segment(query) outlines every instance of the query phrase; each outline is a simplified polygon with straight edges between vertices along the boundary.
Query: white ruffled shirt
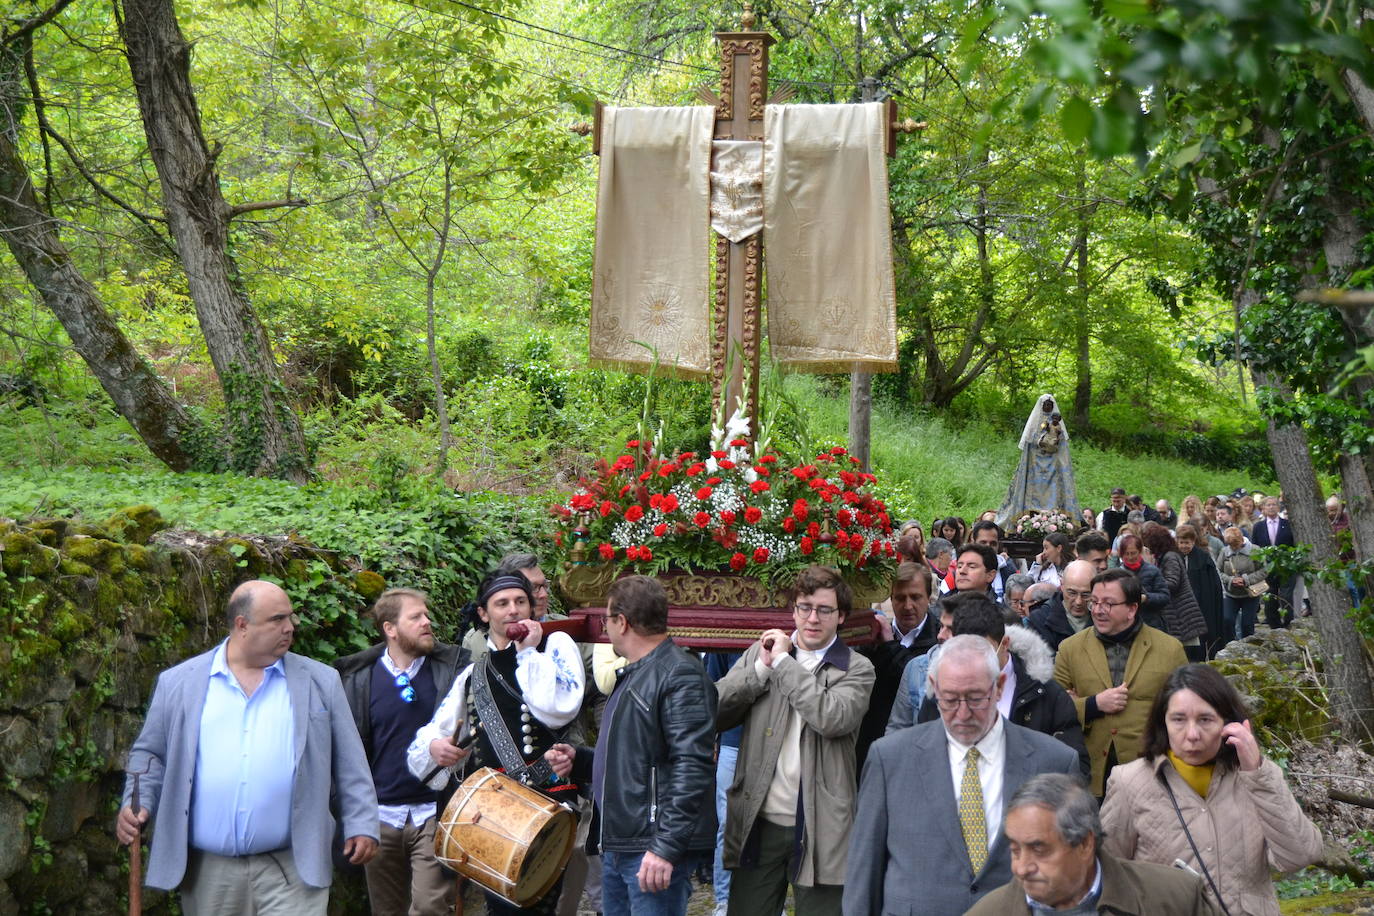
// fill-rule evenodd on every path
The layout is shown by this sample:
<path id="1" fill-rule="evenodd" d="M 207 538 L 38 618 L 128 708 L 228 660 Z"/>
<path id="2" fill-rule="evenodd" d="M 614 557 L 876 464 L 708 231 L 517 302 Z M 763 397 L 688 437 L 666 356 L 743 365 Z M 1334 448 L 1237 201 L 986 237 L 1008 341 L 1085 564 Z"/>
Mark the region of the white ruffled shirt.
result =
<path id="1" fill-rule="evenodd" d="M 556 632 L 548 635 L 544 652 L 532 647 L 520 650 L 516 657 L 516 680 L 524 702 L 537 720 L 551 728 L 559 728 L 573 720 L 580 710 L 584 692 L 585 674 L 580 652 L 575 642 L 566 633 Z M 436 738 L 456 737 L 460 742 L 467 734 L 467 687 L 474 666 L 468 665 L 456 678 L 448 693 L 440 703 L 431 721 L 418 730 L 407 751 L 407 765 L 417 779 L 422 779 L 436 764 L 429 751 L 429 744 Z M 434 790 L 442 789 L 449 780 L 449 769 L 441 768 L 426 784 Z M 489 651 L 497 650 L 488 638 Z"/>

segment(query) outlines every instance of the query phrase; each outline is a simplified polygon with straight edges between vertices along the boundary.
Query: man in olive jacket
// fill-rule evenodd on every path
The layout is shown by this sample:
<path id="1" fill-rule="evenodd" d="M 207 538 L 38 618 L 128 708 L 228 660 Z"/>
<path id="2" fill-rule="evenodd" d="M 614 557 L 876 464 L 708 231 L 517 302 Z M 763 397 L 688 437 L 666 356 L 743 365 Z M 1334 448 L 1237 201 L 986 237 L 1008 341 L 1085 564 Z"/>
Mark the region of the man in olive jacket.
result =
<path id="1" fill-rule="evenodd" d="M 1125 569 L 1111 569 L 1092 578 L 1092 626 L 1061 642 L 1055 664 L 1055 680 L 1071 694 L 1082 725 L 1092 768 L 1091 790 L 1096 797 L 1102 798 L 1107 772 L 1118 763 L 1126 763 L 1138 757 L 1151 705 L 1171 672 L 1188 661 L 1181 643 L 1172 636 L 1142 623 L 1139 617 L 1142 589 L 1139 580 Z"/>
<path id="2" fill-rule="evenodd" d="M 793 606 L 796 630 L 790 635 L 778 629 L 766 631 L 717 685 L 721 697 L 717 725 L 722 730 L 744 724 L 733 786 L 728 789 L 723 861 L 732 872 L 728 916 L 758 916 L 782 911 L 790 876 L 793 887 L 797 916 L 839 916 L 856 795 L 855 746 L 876 676 L 872 663 L 846 646 L 836 633 L 851 608 L 852 592 L 834 570 L 812 566 L 797 576 Z"/>

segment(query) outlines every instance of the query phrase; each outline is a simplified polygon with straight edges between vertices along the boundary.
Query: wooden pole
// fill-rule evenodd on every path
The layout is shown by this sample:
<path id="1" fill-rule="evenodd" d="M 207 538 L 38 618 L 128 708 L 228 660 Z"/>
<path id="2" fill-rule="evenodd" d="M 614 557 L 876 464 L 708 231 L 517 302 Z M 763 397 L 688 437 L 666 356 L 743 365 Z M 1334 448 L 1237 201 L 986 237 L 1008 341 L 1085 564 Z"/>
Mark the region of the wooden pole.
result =
<path id="1" fill-rule="evenodd" d="M 758 401 L 761 328 L 761 292 L 763 231 L 737 243 L 716 235 L 716 287 L 712 353 L 713 400 L 719 410 L 721 397 L 725 397 L 725 415 L 732 413 L 742 397 L 747 399 L 752 430 L 757 432 Z M 755 17 L 747 5 L 742 21 L 744 31 L 715 33 L 720 47 L 721 87 L 716 106 L 715 139 L 762 140 L 764 111 L 767 98 L 768 49 L 775 41 L 767 32 L 752 31 Z"/>
<path id="2" fill-rule="evenodd" d="M 850 455 L 858 459 L 863 471 L 871 471 L 871 434 L 872 388 L 871 374 L 861 368 L 855 367 L 851 372 L 848 434 Z M 866 103 L 876 101 L 878 87 L 876 79 L 870 77 L 860 80 L 861 101 Z"/>

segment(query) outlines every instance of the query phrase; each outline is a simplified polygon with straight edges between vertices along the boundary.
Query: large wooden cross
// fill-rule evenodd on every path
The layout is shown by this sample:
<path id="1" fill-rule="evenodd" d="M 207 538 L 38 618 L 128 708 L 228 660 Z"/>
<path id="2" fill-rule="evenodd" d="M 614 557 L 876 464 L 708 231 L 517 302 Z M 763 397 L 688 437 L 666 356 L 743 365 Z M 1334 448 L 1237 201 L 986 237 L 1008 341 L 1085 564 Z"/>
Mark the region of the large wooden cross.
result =
<path id="1" fill-rule="evenodd" d="M 723 397 L 726 415 L 730 414 L 743 398 L 747 404 L 753 430 L 757 428 L 762 327 L 761 306 L 764 238 L 762 230 L 738 243 L 715 234 L 715 305 L 711 349 L 711 378 L 714 410 L 720 412 Z M 747 2 L 741 20 L 742 31 L 716 32 L 720 55 L 720 91 L 702 88 L 698 95 L 716 108 L 714 140 L 764 140 L 764 107 L 770 102 L 782 102 L 792 94 L 788 90 L 768 97 L 768 49 L 776 41 L 770 33 L 754 30 L 755 15 Z M 888 100 L 886 153 L 894 154 L 896 133 L 916 130 L 925 126 L 910 120 L 897 124 L 895 101 Z M 867 415 L 863 412 L 857 426 L 851 422 L 851 448 L 867 466 Z M 592 133 L 595 153 L 600 154 L 601 108 L 598 104 Z M 860 392 L 866 391 L 861 374 L 856 370 L 854 383 Z"/>

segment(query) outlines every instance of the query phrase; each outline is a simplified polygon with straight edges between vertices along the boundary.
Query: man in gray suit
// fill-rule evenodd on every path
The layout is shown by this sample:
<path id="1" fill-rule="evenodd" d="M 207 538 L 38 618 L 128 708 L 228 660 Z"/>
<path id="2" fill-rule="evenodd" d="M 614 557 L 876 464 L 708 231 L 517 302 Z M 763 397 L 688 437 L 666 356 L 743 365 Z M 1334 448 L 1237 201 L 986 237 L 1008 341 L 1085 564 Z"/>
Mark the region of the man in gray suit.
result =
<path id="1" fill-rule="evenodd" d="M 324 914 L 327 910 L 335 821 L 330 812 L 331 789 L 337 797 L 343 823 L 343 856 L 362 865 L 377 851 L 378 808 L 368 763 L 337 673 L 331 667 L 289 652 L 296 622 L 288 596 L 276 584 L 253 580 L 237 587 L 228 603 L 229 638 L 214 648 L 160 674 L 144 726 L 129 754 L 129 773 L 141 773 L 138 813 L 129 804 L 134 777 L 129 777 L 115 831 L 120 842 L 128 845 L 151 818 L 155 825 L 145 882 L 154 888 L 180 889 L 182 909 L 189 914 Z"/>
<path id="2" fill-rule="evenodd" d="M 1077 753 L 1054 738 L 1003 720 L 996 705 L 1004 679 L 994 648 L 982 637 L 964 635 L 950 638 L 931 665 L 932 686 L 942 718 L 888 735 L 873 744 L 863 773 L 848 859 L 843 902 L 844 916 L 869 916 L 880 913 L 960 916 L 986 893 L 1010 880 L 1010 857 L 1002 826 L 1004 803 L 1026 779 L 1046 771 L 1079 776 Z"/>

